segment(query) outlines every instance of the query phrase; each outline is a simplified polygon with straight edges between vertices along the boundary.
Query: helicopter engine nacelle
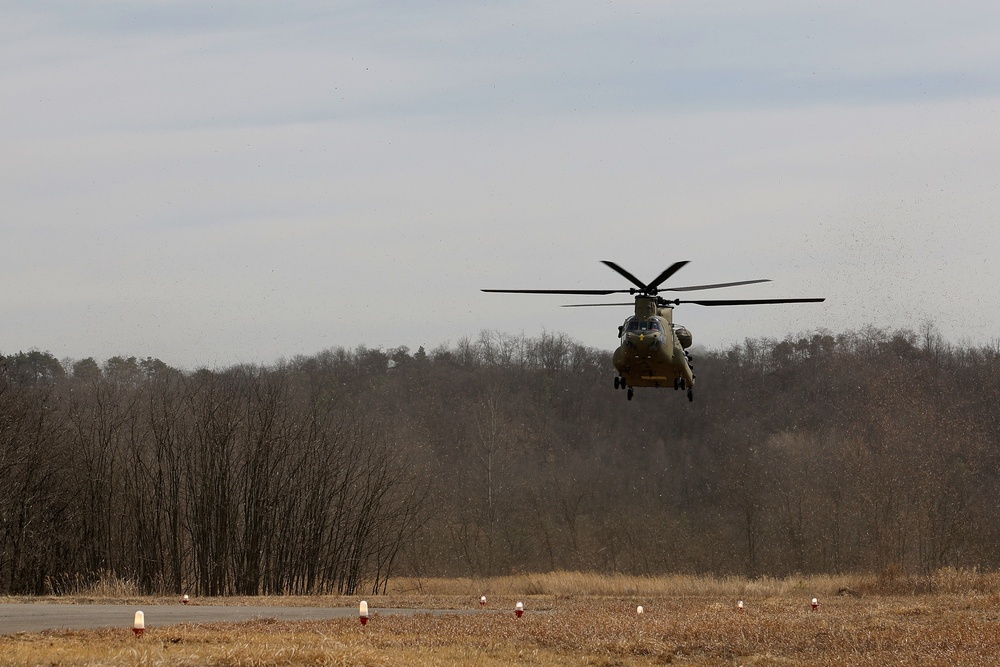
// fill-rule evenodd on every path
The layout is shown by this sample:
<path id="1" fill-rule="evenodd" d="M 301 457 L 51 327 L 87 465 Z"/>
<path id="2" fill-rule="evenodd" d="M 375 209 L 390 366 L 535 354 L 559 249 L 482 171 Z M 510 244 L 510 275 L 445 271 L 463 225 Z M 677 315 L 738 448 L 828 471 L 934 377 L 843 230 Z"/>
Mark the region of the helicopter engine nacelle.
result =
<path id="1" fill-rule="evenodd" d="M 693 337 L 690 331 L 684 327 L 679 327 L 675 329 L 675 334 L 683 349 L 690 348 L 693 342 Z"/>

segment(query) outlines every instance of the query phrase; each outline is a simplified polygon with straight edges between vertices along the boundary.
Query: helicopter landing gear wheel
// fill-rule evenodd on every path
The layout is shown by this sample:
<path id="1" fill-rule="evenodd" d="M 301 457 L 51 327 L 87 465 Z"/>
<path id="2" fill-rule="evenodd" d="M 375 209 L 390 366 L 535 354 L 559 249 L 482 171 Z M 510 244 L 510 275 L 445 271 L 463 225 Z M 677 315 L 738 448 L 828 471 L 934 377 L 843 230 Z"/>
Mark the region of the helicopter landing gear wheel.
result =
<path id="1" fill-rule="evenodd" d="M 615 389 L 619 389 L 621 385 L 620 384 L 620 378 L 619 376 L 615 376 L 614 381 L 614 385 Z"/>
<path id="2" fill-rule="evenodd" d="M 631 401 L 633 398 L 633 391 L 632 387 L 628 387 L 627 394 L 627 400 Z"/>
<path id="3" fill-rule="evenodd" d="M 693 391 L 692 389 L 688 389 L 687 393 L 687 397 L 689 401 L 689 402 L 693 402 L 694 398 L 693 395 Z"/>

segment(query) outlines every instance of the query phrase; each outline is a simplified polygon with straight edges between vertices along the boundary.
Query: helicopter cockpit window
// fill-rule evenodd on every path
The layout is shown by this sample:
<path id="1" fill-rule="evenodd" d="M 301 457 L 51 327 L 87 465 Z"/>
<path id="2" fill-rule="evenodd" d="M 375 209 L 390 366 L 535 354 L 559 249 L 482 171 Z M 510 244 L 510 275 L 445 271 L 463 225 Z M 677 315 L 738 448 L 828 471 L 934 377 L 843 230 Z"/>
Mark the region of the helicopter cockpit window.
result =
<path id="1" fill-rule="evenodd" d="M 628 325 L 628 331 L 663 331 L 658 321 L 654 320 L 648 321 L 631 320 Z"/>

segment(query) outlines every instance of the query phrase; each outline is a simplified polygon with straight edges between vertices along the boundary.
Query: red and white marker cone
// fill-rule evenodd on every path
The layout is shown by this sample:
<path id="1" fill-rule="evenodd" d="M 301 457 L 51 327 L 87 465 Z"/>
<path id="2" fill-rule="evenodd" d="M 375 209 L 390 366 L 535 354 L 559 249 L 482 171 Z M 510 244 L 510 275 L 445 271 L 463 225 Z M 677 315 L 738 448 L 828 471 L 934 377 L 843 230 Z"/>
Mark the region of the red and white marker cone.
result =
<path id="1" fill-rule="evenodd" d="M 359 609 L 359 616 L 360 622 L 362 626 L 366 625 L 369 619 L 368 603 L 364 600 L 360 602 Z"/>
<path id="2" fill-rule="evenodd" d="M 189 595 L 185 594 L 184 594 L 182 598 L 182 604 L 186 605 L 189 604 Z"/>
<path id="3" fill-rule="evenodd" d="M 739 600 L 737 606 L 738 612 L 744 612 L 744 604 L 743 600 Z"/>
<path id="4" fill-rule="evenodd" d="M 487 603 L 487 599 L 485 595 L 482 595 L 480 599 L 480 603 L 481 607 L 486 607 Z"/>
<path id="5" fill-rule="evenodd" d="M 518 601 L 515 606 L 515 614 L 517 618 L 521 618 L 524 612 L 524 607 L 522 602 Z"/>
<path id="6" fill-rule="evenodd" d="M 641 615 L 644 613 L 644 609 L 642 605 L 638 605 L 640 606 L 637 606 L 636 611 L 637 615 Z"/>
<path id="7" fill-rule="evenodd" d="M 819 603 L 818 598 L 814 597 L 811 602 L 811 607 L 813 612 L 814 612 L 818 611 Z"/>
<path id="8" fill-rule="evenodd" d="M 144 621 L 144 613 L 141 611 L 136 611 L 135 613 L 133 627 L 133 632 L 136 638 L 140 638 L 143 636 L 145 628 Z"/>

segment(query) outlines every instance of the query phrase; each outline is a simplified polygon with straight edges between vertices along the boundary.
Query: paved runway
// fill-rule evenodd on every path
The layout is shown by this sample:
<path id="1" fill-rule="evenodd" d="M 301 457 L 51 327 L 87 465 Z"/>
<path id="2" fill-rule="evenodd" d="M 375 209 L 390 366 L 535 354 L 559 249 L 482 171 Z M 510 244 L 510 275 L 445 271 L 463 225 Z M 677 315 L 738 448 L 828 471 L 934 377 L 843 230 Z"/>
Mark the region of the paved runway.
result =
<path id="1" fill-rule="evenodd" d="M 320 620 L 358 616 L 357 607 L 346 608 L 259 606 L 163 605 L 57 604 L 0 604 L 0 635 L 48 630 L 111 627 L 131 628 L 135 611 L 143 610 L 147 628 L 185 623 L 224 622 L 236 622 L 256 619 L 301 620 Z M 381 609 L 372 607 L 372 616 L 396 614 L 408 615 L 425 613 L 434 615 L 478 613 L 478 610 Z"/>

